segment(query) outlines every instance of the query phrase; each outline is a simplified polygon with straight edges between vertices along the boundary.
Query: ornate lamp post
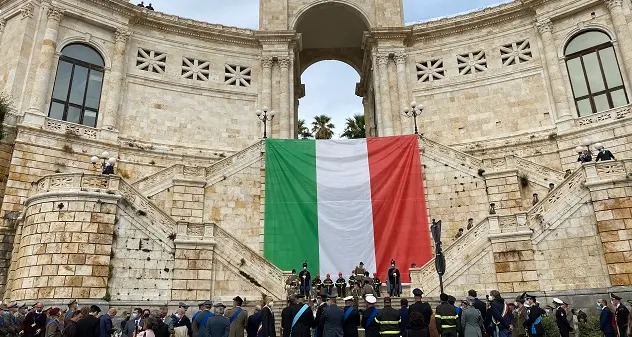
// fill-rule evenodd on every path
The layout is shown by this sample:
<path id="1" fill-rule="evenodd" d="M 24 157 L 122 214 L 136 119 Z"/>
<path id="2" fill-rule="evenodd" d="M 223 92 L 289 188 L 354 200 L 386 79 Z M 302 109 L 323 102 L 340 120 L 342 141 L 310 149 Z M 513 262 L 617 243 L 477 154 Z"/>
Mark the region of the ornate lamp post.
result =
<path id="1" fill-rule="evenodd" d="M 405 116 L 409 118 L 411 117 L 413 118 L 414 126 L 414 134 L 419 135 L 416 119 L 419 115 L 420 116 L 423 111 L 423 107 L 422 106 L 418 106 L 416 102 L 412 101 L 410 109 L 409 107 L 405 107 L 403 110 Z"/>
<path id="2" fill-rule="evenodd" d="M 109 157 L 109 153 L 105 150 L 101 155 L 100 157 L 95 155 L 91 157 L 91 164 L 92 162 L 94 168 L 97 168 L 97 164 L 99 160 L 103 160 L 101 164 L 102 174 L 114 174 L 114 167 L 116 163 L 116 158 L 112 157 Z"/>
<path id="3" fill-rule="evenodd" d="M 444 293 L 443 286 L 443 276 L 445 272 L 446 265 L 445 258 L 442 251 L 441 234 L 441 220 L 435 221 L 435 219 L 432 219 L 431 232 L 433 240 L 435 244 L 435 267 L 439 278 L 440 288 L 440 293 Z"/>
<path id="4" fill-rule="evenodd" d="M 268 107 L 263 107 L 263 111 L 261 110 L 257 110 L 256 112 L 256 116 L 263 122 L 264 128 L 263 138 L 266 139 L 267 137 L 267 121 L 272 121 L 276 114 L 276 112 L 274 111 L 269 111 Z"/>

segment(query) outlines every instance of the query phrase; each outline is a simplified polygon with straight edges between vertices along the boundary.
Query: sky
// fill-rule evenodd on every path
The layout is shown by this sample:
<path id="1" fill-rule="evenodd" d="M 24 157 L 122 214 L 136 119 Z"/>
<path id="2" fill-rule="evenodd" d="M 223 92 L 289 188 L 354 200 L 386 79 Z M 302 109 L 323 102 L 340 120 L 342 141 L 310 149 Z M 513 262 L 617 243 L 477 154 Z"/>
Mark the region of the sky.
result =
<path id="1" fill-rule="evenodd" d="M 353 68 L 339 61 L 321 61 L 309 67 L 302 75 L 302 82 L 306 87 L 306 96 L 299 101 L 299 118 L 306 120 L 309 126 L 315 115 L 325 114 L 331 116 L 335 127 L 336 139 L 343 130 L 346 118 L 363 113 L 362 98 L 355 96 L 355 86 L 359 79 L 359 75 Z M 158 11 L 207 22 L 254 29 L 258 29 L 258 22 L 259 0 L 152 0 L 152 6 Z M 405 23 L 409 23 L 428 20 L 440 17 L 450 16 L 501 3 L 510 2 L 509 0 L 404 0 Z M 135 3 L 141 0 L 131 0 Z"/>

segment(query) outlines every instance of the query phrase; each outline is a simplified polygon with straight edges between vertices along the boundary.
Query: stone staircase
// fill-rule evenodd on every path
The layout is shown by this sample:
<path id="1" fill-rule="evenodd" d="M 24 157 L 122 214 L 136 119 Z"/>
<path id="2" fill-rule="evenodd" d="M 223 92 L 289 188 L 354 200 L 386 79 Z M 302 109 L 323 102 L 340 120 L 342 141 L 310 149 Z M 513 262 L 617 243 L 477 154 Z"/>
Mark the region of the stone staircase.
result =
<path id="1" fill-rule="evenodd" d="M 242 150 L 214 163 L 207 167 L 188 166 L 181 164 L 176 164 L 161 170 L 136 181 L 131 185 L 144 195 L 149 197 L 173 186 L 173 179 L 188 179 L 205 180 L 208 186 L 212 185 L 241 170 L 259 160 L 264 150 L 264 141 L 259 141 Z"/>

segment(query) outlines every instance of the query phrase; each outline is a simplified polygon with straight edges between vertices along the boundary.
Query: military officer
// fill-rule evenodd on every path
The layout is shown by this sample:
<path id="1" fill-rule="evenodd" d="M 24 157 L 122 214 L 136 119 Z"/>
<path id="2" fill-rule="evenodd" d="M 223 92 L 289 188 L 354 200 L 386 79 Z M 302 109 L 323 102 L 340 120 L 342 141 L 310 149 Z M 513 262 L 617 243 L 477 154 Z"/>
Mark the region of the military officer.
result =
<path id="1" fill-rule="evenodd" d="M 553 301 L 557 306 L 555 313 L 557 325 L 559 330 L 562 337 L 569 337 L 570 332 L 573 332 L 573 328 L 569 322 L 567 312 L 568 308 L 568 304 L 558 298 L 554 298 Z"/>
<path id="2" fill-rule="evenodd" d="M 68 308 L 65 312 L 64 316 L 64 322 L 65 324 L 66 320 L 70 319 L 71 313 L 78 309 L 78 304 L 76 299 L 72 299 L 71 301 L 67 303 Z"/>
<path id="3" fill-rule="evenodd" d="M 286 281 L 286 290 L 288 298 L 293 295 L 297 295 L 299 291 L 299 278 L 296 274 L 296 269 L 293 269 L 291 274 Z"/>
<path id="4" fill-rule="evenodd" d="M 362 289 L 360 288 L 360 284 L 357 280 L 353 285 L 353 287 L 351 290 L 351 296 L 353 296 L 354 300 L 354 306 L 357 310 L 359 306 L 359 301 L 362 297 Z"/>
<path id="5" fill-rule="evenodd" d="M 629 311 L 625 305 L 621 302 L 621 298 L 613 293 L 611 293 L 612 304 L 615 308 L 615 321 L 619 332 L 618 337 L 627 337 L 627 330 L 629 322 Z"/>
<path id="6" fill-rule="evenodd" d="M 15 314 L 17 307 L 17 302 L 12 302 L 7 305 L 8 314 L 4 315 L 2 318 L 5 324 L 8 328 L 8 337 L 13 337 L 17 336 L 20 329 Z"/>
<path id="7" fill-rule="evenodd" d="M 382 282 L 381 281 L 378 277 L 378 275 L 379 274 L 375 273 L 373 275 L 373 280 L 372 285 L 373 283 L 374 292 L 375 296 L 379 298 L 380 296 Z"/>
<path id="8" fill-rule="evenodd" d="M 339 276 L 335 283 L 336 289 L 337 289 L 337 293 L 339 297 L 346 297 L 346 281 L 343 277 L 343 276 L 342 272 L 339 272 L 338 275 Z"/>
<path id="9" fill-rule="evenodd" d="M 366 270 L 365 270 L 363 262 L 360 262 L 358 266 L 354 269 L 354 273 L 356 276 L 356 280 L 360 281 L 361 284 L 364 284 L 365 276 L 366 278 L 365 274 Z"/>
<path id="10" fill-rule="evenodd" d="M 309 298 L 311 289 L 311 274 L 308 270 L 307 268 L 308 266 L 306 261 L 302 264 L 303 270 L 299 273 L 300 289 L 300 294 L 306 296 L 304 297 Z"/>

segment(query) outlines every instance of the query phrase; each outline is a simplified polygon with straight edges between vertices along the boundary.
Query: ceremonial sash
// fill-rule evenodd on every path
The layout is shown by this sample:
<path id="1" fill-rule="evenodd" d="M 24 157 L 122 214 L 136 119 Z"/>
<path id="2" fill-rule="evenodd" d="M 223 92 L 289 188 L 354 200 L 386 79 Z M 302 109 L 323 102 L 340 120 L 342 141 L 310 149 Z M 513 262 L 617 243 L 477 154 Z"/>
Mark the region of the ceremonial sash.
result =
<path id="1" fill-rule="evenodd" d="M 262 321 L 259 325 L 257 332 L 257 337 L 262 331 L 262 327 L 263 329 Z M 261 312 L 262 311 L 266 308 L 267 308 L 271 311 L 267 305 L 266 305 L 262 308 Z M 267 337 L 266 335 L 265 337 Z"/>
<path id="2" fill-rule="evenodd" d="M 207 312 L 198 323 L 198 329 L 200 329 L 206 322 L 209 318 L 213 316 L 213 313 L 209 312 Z"/>
<path id="3" fill-rule="evenodd" d="M 232 323 L 238 316 L 242 311 L 242 309 L 240 306 L 233 314 L 230 319 L 230 323 L 232 324 Z"/>
<path id="4" fill-rule="evenodd" d="M 343 322 L 346 321 L 346 320 L 349 316 L 353 309 L 353 307 L 351 306 L 345 310 L 343 318 Z"/>
<path id="5" fill-rule="evenodd" d="M 369 329 L 368 328 L 371 323 L 376 317 L 378 313 L 378 310 L 374 308 L 374 309 L 370 315 L 368 319 L 366 324 L 365 329 Z"/>
<path id="6" fill-rule="evenodd" d="M 535 327 L 538 323 L 539 325 L 541 321 L 541 316 L 537 318 L 534 322 L 531 327 L 531 332 L 532 334 L 536 334 L 536 330 Z"/>
<path id="7" fill-rule="evenodd" d="M 308 308 L 309 306 L 306 304 L 304 304 L 299 311 L 295 316 L 293 319 L 291 326 L 290 335 L 291 336 L 293 328 L 297 322 L 298 320 L 302 315 Z"/>

